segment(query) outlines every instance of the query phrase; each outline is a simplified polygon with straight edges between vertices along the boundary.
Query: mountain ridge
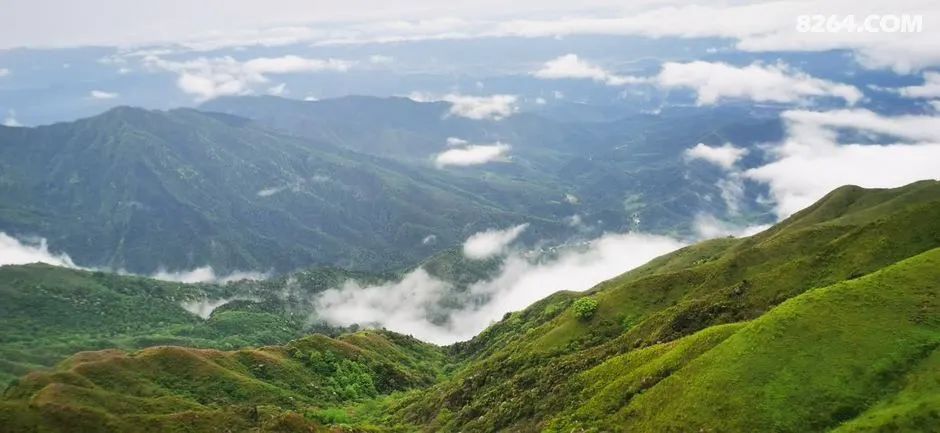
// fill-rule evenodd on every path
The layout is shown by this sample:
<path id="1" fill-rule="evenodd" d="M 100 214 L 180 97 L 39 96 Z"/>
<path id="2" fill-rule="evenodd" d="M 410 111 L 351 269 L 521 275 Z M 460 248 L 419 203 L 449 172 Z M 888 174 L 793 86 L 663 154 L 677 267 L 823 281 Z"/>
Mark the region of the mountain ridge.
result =
<path id="1" fill-rule="evenodd" d="M 467 342 L 423 352 L 439 362 L 419 366 L 416 374 L 435 378 L 390 394 L 348 392 L 348 399 L 280 402 L 277 388 L 258 388 L 258 396 L 235 389 L 222 395 L 169 364 L 124 364 L 121 353 L 81 354 L 52 370 L 12 384 L 0 402 L 0 419 L 11 425 L 60 431 L 59 420 L 82 426 L 105 425 L 122 432 L 128 422 L 162 431 L 223 425 L 237 431 L 561 431 L 771 431 L 794 432 L 929 431 L 940 419 L 936 397 L 940 388 L 937 351 L 940 346 L 940 285 L 940 181 L 922 181 L 901 188 L 872 190 L 844 186 L 769 230 L 750 237 L 717 239 L 685 247 L 583 292 L 559 292 L 501 320 Z M 393 373 L 374 360 L 399 351 L 386 343 L 401 337 L 375 330 L 341 336 L 338 340 L 367 344 L 376 355 L 356 356 L 324 337 L 312 337 L 318 354 L 292 353 L 293 343 L 273 347 L 272 374 L 225 362 L 216 374 L 276 385 L 289 374 L 310 375 L 308 381 L 339 380 L 336 384 L 379 383 Z M 109 407 L 80 393 L 82 389 L 106 389 L 124 408 Z M 111 382 L 114 364 L 135 366 L 116 377 L 142 384 L 131 388 Z M 110 360 L 98 365 L 105 374 L 84 375 L 82 365 L 99 358 Z M 257 359 L 250 348 L 218 356 Z M 182 411 L 161 409 L 165 398 L 175 398 Z M 162 383 L 159 394 L 139 393 L 150 383 Z M 206 405 L 215 396 L 228 399 Z"/>

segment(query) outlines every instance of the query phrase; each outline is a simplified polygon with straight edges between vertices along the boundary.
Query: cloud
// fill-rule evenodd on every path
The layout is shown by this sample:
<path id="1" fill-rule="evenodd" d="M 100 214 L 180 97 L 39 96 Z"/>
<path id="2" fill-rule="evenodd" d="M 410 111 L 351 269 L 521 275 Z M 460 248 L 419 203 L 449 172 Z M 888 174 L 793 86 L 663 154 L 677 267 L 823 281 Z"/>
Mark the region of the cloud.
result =
<path id="1" fill-rule="evenodd" d="M 727 38 L 737 40 L 736 49 L 755 52 L 853 50 L 862 66 L 873 68 L 890 68 L 902 73 L 940 64 L 940 40 L 937 29 L 925 22 L 920 32 L 801 32 L 795 29 L 800 16 L 854 16 L 860 26 L 867 14 L 919 14 L 927 18 L 940 16 L 940 9 L 936 3 L 919 0 L 897 0 L 888 7 L 876 0 L 832 0 L 821 4 L 816 2 L 773 1 L 757 3 L 733 4 L 723 3 L 680 6 L 669 5 L 653 6 L 618 17 L 551 18 L 539 20 L 517 20 L 503 21 L 484 31 L 487 35 L 512 35 L 528 37 L 545 37 L 571 35 L 634 35 L 650 37 L 711 38 Z"/>
<path id="2" fill-rule="evenodd" d="M 464 256 L 473 259 L 478 260 L 490 258 L 504 253 L 508 247 L 528 226 L 528 224 L 522 224 L 503 230 L 498 230 L 494 229 L 476 233 L 468 238 L 464 243 L 462 249 Z"/>
<path id="3" fill-rule="evenodd" d="M 745 195 L 744 178 L 741 171 L 734 166 L 739 160 L 749 153 L 748 149 L 736 147 L 730 143 L 714 147 L 699 143 L 697 145 L 685 151 L 684 155 L 687 160 L 693 160 L 700 159 L 720 167 L 727 172 L 724 178 L 718 180 L 716 184 L 730 214 L 739 214 L 740 205 Z"/>
<path id="4" fill-rule="evenodd" d="M 356 323 L 383 327 L 438 344 L 447 344 L 471 338 L 508 312 L 522 309 L 541 299 L 560 290 L 583 291 L 645 263 L 651 259 L 681 247 L 683 243 L 667 237 L 634 233 L 622 234 L 608 234 L 578 246 L 572 246 L 563 250 L 554 258 L 542 261 L 529 260 L 523 253 L 514 253 L 507 257 L 497 275 L 490 279 L 472 284 L 467 290 L 468 299 L 455 309 L 442 309 L 440 303 L 455 292 L 448 283 L 434 278 L 421 268 L 408 274 L 400 281 L 373 286 L 364 286 L 351 280 L 339 288 L 325 291 L 315 300 L 314 305 L 319 318 L 335 325 L 346 326 Z M 429 320 L 431 316 L 443 316 L 443 320 Z"/>
<path id="5" fill-rule="evenodd" d="M 567 54 L 551 60 L 544 64 L 542 68 L 533 73 L 534 77 L 545 79 L 590 79 L 611 86 L 618 86 L 628 84 L 644 83 L 648 79 L 637 77 L 616 75 L 596 65 L 590 63 L 581 59 L 576 54 Z"/>
<path id="6" fill-rule="evenodd" d="M 697 105 L 712 105 L 723 99 L 742 99 L 763 102 L 791 103 L 800 102 L 807 97 L 830 97 L 842 99 L 851 106 L 864 96 L 856 87 L 815 78 L 799 71 L 794 70 L 785 64 L 767 65 L 756 63 L 743 67 L 738 67 L 724 63 L 716 62 L 695 61 L 687 63 L 666 62 L 655 79 L 658 85 L 667 88 L 688 88 L 697 93 Z"/>
<path id="7" fill-rule="evenodd" d="M 5 77 L 11 74 L 11 73 L 10 69 L 6 68 L 0 68 L 0 78 Z"/>
<path id="8" fill-rule="evenodd" d="M 19 127 L 23 126 L 16 118 L 16 114 L 14 110 L 8 110 L 7 115 L 3 120 L 2 125 L 9 127 Z"/>
<path id="9" fill-rule="evenodd" d="M 697 145 L 685 151 L 684 154 L 689 160 L 700 159 L 718 166 L 726 170 L 732 169 L 739 159 L 748 154 L 748 150 L 744 148 L 739 148 L 729 143 L 717 147 L 709 146 L 703 143 L 698 143 Z"/>
<path id="10" fill-rule="evenodd" d="M 96 99 L 105 100 L 110 99 L 114 99 L 119 97 L 118 93 L 102 91 L 100 90 L 93 90 L 89 93 L 89 97 Z"/>
<path id="11" fill-rule="evenodd" d="M 495 95 L 482 97 L 451 94 L 444 96 L 444 100 L 451 103 L 450 114 L 471 119 L 480 120 L 488 119 L 499 120 L 510 116 L 519 110 L 516 105 L 518 97 L 514 95 Z"/>
<path id="12" fill-rule="evenodd" d="M 202 57 L 181 62 L 166 60 L 155 55 L 146 55 L 143 62 L 149 69 L 170 71 L 178 74 L 177 85 L 184 92 L 195 96 L 198 101 L 205 101 L 219 96 L 253 94 L 258 86 L 269 83 L 268 75 L 321 72 L 327 71 L 338 72 L 345 72 L 352 66 L 351 62 L 334 59 L 313 59 L 290 55 L 275 58 L 263 57 L 241 62 L 229 56 L 212 58 Z"/>
<path id="13" fill-rule="evenodd" d="M 737 215 L 740 210 L 740 205 L 745 196 L 745 191 L 744 178 L 739 170 L 733 170 L 727 173 L 726 177 L 717 181 L 715 185 L 719 188 L 721 197 L 725 203 L 728 213 L 732 215 Z"/>
<path id="14" fill-rule="evenodd" d="M 189 50 L 213 50 L 226 47 L 277 46 L 305 43 L 321 45 L 343 43 L 352 44 L 493 37 L 553 37 L 573 35 L 612 35 L 693 38 L 726 38 L 734 40 L 739 50 L 759 52 L 852 50 L 863 66 L 906 72 L 940 64 L 940 39 L 933 19 L 940 15 L 940 4 L 927 0 L 896 0 L 887 5 L 883 0 L 860 0 L 735 2 L 709 1 L 686 5 L 673 2 L 614 2 L 607 0 L 580 2 L 522 1 L 510 3 L 486 1 L 431 6 L 421 1 L 396 2 L 395 16 L 389 17 L 387 8 L 278 0 L 276 6 L 241 1 L 238 5 L 219 9 L 215 3 L 189 5 L 185 19 L 159 1 L 124 3 L 113 0 L 93 0 L 99 7 L 77 7 L 61 14 L 42 13 L 48 2 L 21 2 L 8 6 L 14 9 L 0 16 L 0 48 L 98 45 L 127 46 L 160 43 Z M 925 19 L 920 32 L 799 32 L 796 27 L 799 16 L 853 16 L 860 25 L 867 14 L 921 14 Z M 108 25 L 88 26 L 89 22 L 101 22 L 101 11 L 108 11 Z M 16 18 L 24 16 L 33 17 L 30 26 L 17 25 Z M 147 25 L 141 26 L 140 17 L 146 17 Z M 517 19 L 534 16 L 540 19 Z"/>
<path id="15" fill-rule="evenodd" d="M 265 188 L 257 192 L 256 195 L 260 197 L 268 197 L 274 195 L 283 191 L 289 187 L 286 186 L 280 186 L 276 187 Z"/>
<path id="16" fill-rule="evenodd" d="M 459 146 L 463 146 L 469 144 L 468 140 L 463 139 L 455 137 L 447 137 L 446 142 L 447 146 L 452 146 L 450 147 Z"/>
<path id="17" fill-rule="evenodd" d="M 394 63 L 395 60 L 394 57 L 383 55 L 371 55 L 368 59 L 370 63 L 380 65 L 384 65 Z"/>
<path id="18" fill-rule="evenodd" d="M 421 102 L 445 101 L 451 103 L 448 114 L 476 120 L 500 120 L 510 116 L 518 111 L 517 103 L 518 99 L 517 95 L 500 94 L 485 96 L 472 96 L 453 93 L 439 96 L 417 92 L 408 95 L 410 99 Z"/>
<path id="19" fill-rule="evenodd" d="M 428 245 L 436 243 L 437 239 L 437 236 L 433 234 L 426 236 L 422 239 L 421 244 L 424 245 Z"/>
<path id="20" fill-rule="evenodd" d="M 64 253 L 54 253 L 49 250 L 46 238 L 39 238 L 32 241 L 26 240 L 19 240 L 3 232 L 0 232 L 0 265 L 14 265 L 41 262 L 52 265 L 73 268 L 78 268 L 69 256 Z"/>
<path id="21" fill-rule="evenodd" d="M 181 303 L 181 307 L 192 314 L 200 317 L 205 320 L 209 318 L 214 310 L 230 302 L 237 300 L 253 300 L 246 298 L 228 298 L 224 299 L 201 299 L 185 301 Z"/>
<path id="22" fill-rule="evenodd" d="M 755 225 L 742 227 L 720 220 L 714 216 L 709 214 L 698 214 L 693 222 L 693 226 L 697 237 L 702 240 L 731 236 L 736 237 L 747 237 L 761 232 L 771 227 L 771 224 L 759 225 Z"/>
<path id="23" fill-rule="evenodd" d="M 687 63 L 665 62 L 659 74 L 650 78 L 617 75 L 581 59 L 576 54 L 567 54 L 545 63 L 542 68 L 533 73 L 535 77 L 546 79 L 589 79 L 612 86 L 631 84 L 652 83 L 665 88 L 688 88 L 696 92 L 698 105 L 712 105 L 723 99 L 742 99 L 763 102 L 793 103 L 802 101 L 808 97 L 832 97 L 842 99 L 849 105 L 853 105 L 863 97 L 862 92 L 853 86 L 816 78 L 791 68 L 787 64 L 765 65 L 757 63 L 742 67 L 716 62 L 695 61 Z"/>
<path id="24" fill-rule="evenodd" d="M 277 85 L 270 87 L 267 89 L 267 93 L 271 95 L 279 96 L 283 95 L 287 93 L 286 88 L 286 83 L 281 83 Z"/>
<path id="25" fill-rule="evenodd" d="M 923 74 L 924 80 L 924 84 L 917 86 L 910 86 L 897 89 L 900 95 L 910 98 L 940 98 L 940 72 L 926 72 Z"/>
<path id="26" fill-rule="evenodd" d="M 821 112 L 796 110 L 782 113 L 787 129 L 786 138 L 771 149 L 772 162 L 744 171 L 745 178 L 767 185 L 775 202 L 777 217 L 784 218 L 809 205 L 837 187 L 848 184 L 871 188 L 895 187 L 923 179 L 936 179 L 940 174 L 937 163 L 940 159 L 940 116 L 883 116 L 867 110 L 840 110 Z M 841 143 L 839 131 L 850 130 L 858 134 L 887 136 L 893 141 L 886 144 Z"/>
<path id="27" fill-rule="evenodd" d="M 449 166 L 466 166 L 479 165 L 491 162 L 502 161 L 507 161 L 507 155 L 512 146 L 499 142 L 492 144 L 475 144 L 465 145 L 462 147 L 449 149 L 436 155 L 435 160 L 436 167 L 443 168 Z"/>
<path id="28" fill-rule="evenodd" d="M 266 273 L 239 271 L 235 271 L 226 275 L 217 275 L 213 268 L 209 266 L 203 266 L 192 270 L 174 271 L 168 271 L 164 269 L 159 270 L 149 277 L 155 279 L 167 281 L 186 283 L 225 283 L 243 280 L 263 280 L 270 276 Z"/>

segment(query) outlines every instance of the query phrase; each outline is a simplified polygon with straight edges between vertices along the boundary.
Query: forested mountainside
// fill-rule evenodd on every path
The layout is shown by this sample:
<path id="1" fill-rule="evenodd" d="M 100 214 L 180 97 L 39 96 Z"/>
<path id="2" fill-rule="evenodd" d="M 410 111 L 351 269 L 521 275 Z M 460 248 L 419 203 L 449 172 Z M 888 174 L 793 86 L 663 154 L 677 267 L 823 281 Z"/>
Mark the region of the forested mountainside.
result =
<path id="1" fill-rule="evenodd" d="M 243 271 L 284 273 L 313 266 L 333 266 L 373 271 L 413 266 L 429 255 L 456 245 L 477 231 L 529 222 L 524 239 L 562 242 L 575 237 L 632 230 L 690 236 L 696 214 L 718 215 L 734 223 L 765 222 L 771 218 L 766 208 L 750 199 L 731 211 L 716 183 L 724 174 L 709 164 L 684 160 L 683 153 L 691 142 L 733 140 L 752 142 L 779 138 L 780 121 L 751 117 L 728 108 L 708 115 L 644 115 L 609 123 L 564 123 L 522 113 L 498 122 L 447 117 L 447 104 L 414 102 L 406 99 L 353 97 L 315 103 L 274 98 L 223 99 L 204 105 L 201 109 L 233 112 L 258 119 L 187 109 L 157 111 L 120 107 L 88 119 L 31 128 L 0 126 L 0 231 L 18 238 L 47 238 L 52 251 L 67 253 L 78 265 L 150 275 L 161 268 L 176 272 L 210 265 L 220 274 Z M 504 141 L 509 150 L 506 160 L 475 167 L 438 167 L 434 157 L 449 149 L 446 138 L 458 138 L 468 143 Z M 744 189 L 746 197 L 756 197 L 762 191 Z M 680 131 L 672 126 L 677 121 L 687 125 Z"/>
<path id="2" fill-rule="evenodd" d="M 332 338 L 316 334 L 279 345 L 231 351 L 161 346 L 136 351 L 112 350 L 76 353 L 53 368 L 33 371 L 12 382 L 0 401 L 0 425 L 17 432 L 150 431 L 252 431 L 263 432 L 358 431 L 446 431 L 450 432 L 535 431 L 722 431 L 855 432 L 935 431 L 940 422 L 940 222 L 940 181 L 925 181 L 894 189 L 868 190 L 847 185 L 766 231 L 750 237 L 717 239 L 682 248 L 583 293 L 560 292 L 501 320 L 470 341 L 440 348 L 385 331 L 361 331 Z M 36 265 L 4 268 L 3 272 L 22 272 L 22 279 L 72 272 Z M 159 284 L 141 278 L 142 287 Z M 53 325 L 36 323 L 33 331 Z M 69 285 L 50 281 L 49 287 Z"/>

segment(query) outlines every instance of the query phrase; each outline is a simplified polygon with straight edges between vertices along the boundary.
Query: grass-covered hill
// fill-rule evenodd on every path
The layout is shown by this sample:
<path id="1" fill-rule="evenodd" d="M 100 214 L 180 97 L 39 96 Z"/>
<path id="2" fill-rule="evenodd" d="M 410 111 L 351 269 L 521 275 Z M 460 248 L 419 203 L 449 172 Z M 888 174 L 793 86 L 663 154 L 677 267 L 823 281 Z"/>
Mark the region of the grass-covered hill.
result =
<path id="1" fill-rule="evenodd" d="M 374 284 L 394 280 L 412 269 L 374 274 L 334 268 L 313 268 L 258 281 L 237 281 L 224 284 L 190 284 L 162 281 L 133 276 L 64 268 L 37 263 L 28 265 L 0 266 L 0 388 L 16 377 L 34 369 L 52 366 L 74 352 L 115 348 L 132 350 L 160 344 L 202 348 L 233 349 L 286 343 L 314 332 L 336 334 L 343 331 L 323 323 L 311 308 L 313 295 L 338 286 L 351 279 L 363 284 Z M 439 305 L 441 310 L 456 307 L 467 301 L 463 291 L 469 283 L 486 278 L 499 268 L 499 259 L 469 260 L 457 249 L 441 251 L 420 264 L 430 274 L 453 284 L 454 292 Z"/>
<path id="2" fill-rule="evenodd" d="M 505 317 L 472 340 L 441 349 L 386 332 L 367 331 L 330 339 L 319 335 L 276 346 L 227 352 L 161 347 L 134 352 L 110 351 L 77 354 L 52 369 L 30 373 L 9 386 L 0 402 L 0 425 L 16 427 L 11 431 L 273 431 L 618 432 L 933 432 L 940 423 L 940 182 L 926 181 L 887 191 L 841 187 L 816 204 L 758 235 L 740 239 L 716 239 L 678 250 L 583 293 L 561 292 Z"/>
<path id="3" fill-rule="evenodd" d="M 169 346 L 157 346 L 129 354 L 116 350 L 79 353 L 62 362 L 57 371 L 30 373 L 9 388 L 0 404 L 0 427 L 9 432 L 47 431 L 92 432 L 126 431 L 133 432 L 315 431 L 313 425 L 346 419 L 344 413 L 329 409 L 345 402 L 367 399 L 405 389 L 427 386 L 437 380 L 446 359 L 441 349 L 408 337 L 377 331 L 365 331 L 332 339 L 317 334 L 285 345 L 227 352 Z"/>

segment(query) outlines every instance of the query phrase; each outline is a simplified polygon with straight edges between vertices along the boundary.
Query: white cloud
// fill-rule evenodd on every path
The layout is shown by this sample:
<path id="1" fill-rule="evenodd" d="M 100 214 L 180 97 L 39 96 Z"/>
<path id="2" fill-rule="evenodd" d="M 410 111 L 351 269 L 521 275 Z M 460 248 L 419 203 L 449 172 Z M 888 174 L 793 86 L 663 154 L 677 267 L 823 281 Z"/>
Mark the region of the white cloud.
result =
<path id="1" fill-rule="evenodd" d="M 3 126 L 12 127 L 19 127 L 23 126 L 16 118 L 16 114 L 14 110 L 8 110 L 7 115 L 4 119 L 2 123 Z"/>
<path id="2" fill-rule="evenodd" d="M 262 280 L 269 277 L 268 273 L 239 271 L 234 271 L 225 275 L 218 275 L 211 266 L 203 266 L 192 270 L 172 271 L 168 271 L 164 269 L 159 270 L 149 277 L 154 279 L 185 283 L 225 283 L 243 280 Z"/>
<path id="3" fill-rule="evenodd" d="M 485 164 L 491 162 L 499 162 L 508 161 L 507 156 L 512 146 L 499 142 L 492 144 L 477 144 L 465 145 L 462 147 L 449 149 L 436 155 L 435 160 L 436 167 L 443 168 L 449 166 L 468 166 Z"/>
<path id="4" fill-rule="evenodd" d="M 739 213 L 740 209 L 740 205 L 745 196 L 745 191 L 744 178 L 739 170 L 733 170 L 727 173 L 726 177 L 717 181 L 716 186 L 720 189 L 720 194 L 730 214 L 735 215 Z"/>
<path id="5" fill-rule="evenodd" d="M 739 148 L 729 143 L 717 147 L 709 146 L 703 143 L 698 143 L 697 145 L 685 151 L 684 154 L 688 159 L 700 159 L 716 165 L 726 170 L 732 169 L 737 162 L 743 157 L 748 154 L 748 150 L 744 148 Z"/>
<path id="6" fill-rule="evenodd" d="M 748 66 L 740 67 L 718 62 L 695 61 L 687 63 L 666 62 L 655 79 L 659 86 L 670 88 L 689 88 L 696 92 L 698 105 L 709 105 L 714 104 L 725 98 L 742 99 L 763 102 L 793 103 L 802 101 L 807 97 L 832 97 L 842 99 L 851 106 L 864 97 L 860 90 L 853 86 L 816 78 L 795 70 L 784 64 L 766 65 L 755 63 Z"/>
<path id="7" fill-rule="evenodd" d="M 202 299 L 183 301 L 180 306 L 192 314 L 200 317 L 203 319 L 209 319 L 213 311 L 222 306 L 230 302 L 237 300 L 254 300 L 249 298 L 226 298 L 222 299 Z"/>
<path id="8" fill-rule="evenodd" d="M 849 184 L 870 188 L 896 187 L 922 179 L 936 179 L 940 174 L 937 161 L 940 161 L 940 116 L 882 116 L 866 110 L 836 110 L 827 112 L 789 111 L 782 114 L 788 128 L 785 140 L 774 147 L 772 153 L 775 159 L 767 164 L 745 171 L 744 176 L 751 180 L 766 184 L 776 204 L 776 212 L 781 219 L 811 204 L 838 186 Z M 850 130 L 861 133 L 885 135 L 900 141 L 878 145 L 839 142 L 839 130 Z"/>
<path id="9" fill-rule="evenodd" d="M 6 68 L 0 68 L 0 78 L 10 75 L 11 73 L 10 69 Z"/>
<path id="10" fill-rule="evenodd" d="M 940 98 L 940 72 L 926 72 L 923 74 L 924 80 L 924 84 L 917 86 L 913 86 L 903 87 L 898 90 L 901 95 L 910 98 Z"/>
<path id="11" fill-rule="evenodd" d="M 478 260 L 490 258 L 504 253 L 512 242 L 528 227 L 528 224 L 522 224 L 503 230 L 492 229 L 476 233 L 468 238 L 463 245 L 462 250 L 465 257 Z"/>
<path id="12" fill-rule="evenodd" d="M 369 62 L 373 64 L 384 65 L 394 63 L 395 60 L 394 57 L 382 55 L 371 55 L 369 58 Z"/>
<path id="13" fill-rule="evenodd" d="M 74 268 L 78 268 L 66 253 L 54 253 L 49 250 L 47 242 L 45 238 L 40 238 L 32 242 L 25 240 L 19 240 L 0 231 L 0 265 L 9 265 L 26 264 L 40 262 L 46 263 L 52 265 Z"/>
<path id="14" fill-rule="evenodd" d="M 940 40 L 937 28 L 930 27 L 931 17 L 940 16 L 937 3 L 923 0 L 898 0 L 887 6 L 880 0 L 833 0 L 822 2 L 783 1 L 731 4 L 722 2 L 681 6 L 667 5 L 657 6 L 644 5 L 642 10 L 620 16 L 597 18 L 514 20 L 497 24 L 495 29 L 487 29 L 488 35 L 514 35 L 530 37 L 588 34 L 637 35 L 651 37 L 714 38 L 728 38 L 737 40 L 736 49 L 755 52 L 853 50 L 863 66 L 874 68 L 891 68 L 900 73 L 940 64 Z M 799 16 L 855 16 L 859 26 L 868 14 L 903 14 L 923 14 L 925 23 L 921 32 L 802 32 L 795 30 Z"/>
<path id="15" fill-rule="evenodd" d="M 286 83 L 280 83 L 280 84 L 268 88 L 267 93 L 271 95 L 280 96 L 286 94 Z"/>
<path id="16" fill-rule="evenodd" d="M 446 142 L 447 146 L 452 146 L 450 147 L 459 146 L 463 146 L 469 144 L 468 140 L 463 139 L 456 137 L 447 137 Z"/>
<path id="17" fill-rule="evenodd" d="M 929 103 L 934 110 L 940 112 L 940 100 L 932 100 L 934 101 L 929 101 Z"/>
<path id="18" fill-rule="evenodd" d="M 421 240 L 422 245 L 429 245 L 437 242 L 437 236 L 433 234 L 432 234 L 425 237 Z"/>
<path id="19" fill-rule="evenodd" d="M 195 59 L 181 62 L 166 60 L 154 55 L 149 55 L 144 57 L 144 64 L 152 70 L 165 70 L 178 74 L 177 86 L 184 92 L 195 96 L 200 102 L 220 96 L 252 94 L 258 86 L 269 82 L 268 75 L 321 72 L 325 71 L 342 72 L 346 71 L 352 66 L 351 62 L 334 59 L 312 59 L 289 55 L 273 58 L 262 57 L 240 62 L 229 56 L 213 58 L 202 57 Z M 278 90 L 276 85 L 273 89 Z"/>
<path id="20" fill-rule="evenodd" d="M 446 101 L 451 104 L 448 114 L 476 120 L 500 120 L 510 116 L 518 111 L 517 102 L 519 98 L 515 95 L 500 94 L 487 96 L 472 96 L 453 93 L 440 96 L 417 92 L 414 92 L 407 97 L 418 102 Z"/>
<path id="21" fill-rule="evenodd" d="M 545 79 L 590 79 L 611 86 L 618 86 L 627 84 L 646 83 L 647 79 L 638 77 L 617 75 L 606 70 L 599 66 L 590 63 L 581 59 L 576 54 L 566 54 L 545 63 L 542 68 L 533 73 L 534 77 Z"/>
<path id="22" fill-rule="evenodd" d="M 737 226 L 721 220 L 710 214 L 700 214 L 695 217 L 693 225 L 697 237 L 702 240 L 731 236 L 736 237 L 745 237 L 753 235 L 763 231 L 771 227 L 771 224 L 762 225 L 744 226 L 746 227 Z"/>
<path id="23" fill-rule="evenodd" d="M 446 344 L 468 339 L 499 319 L 507 312 L 520 310 L 545 297 L 560 290 L 583 291 L 645 263 L 651 259 L 684 246 L 680 241 L 665 237 L 633 233 L 623 234 L 608 234 L 580 246 L 566 249 L 553 259 L 539 262 L 530 261 L 521 253 L 508 255 L 498 274 L 491 279 L 474 283 L 468 288 L 467 295 L 481 302 L 463 302 L 458 310 L 441 310 L 438 303 L 454 291 L 448 284 L 435 278 L 422 269 L 409 273 L 399 282 L 373 286 L 363 286 L 355 282 L 347 282 L 343 287 L 324 291 L 315 302 L 315 308 L 319 317 L 335 325 L 347 326 L 355 323 L 380 326 L 438 344 Z M 427 319 L 431 314 L 447 316 L 445 321 L 436 323 Z"/>
<path id="24" fill-rule="evenodd" d="M 97 6 L 74 6 L 48 0 L 11 3 L 0 17 L 0 48 L 96 45 L 125 46 L 160 43 L 198 50 L 245 46 L 279 46 L 302 43 L 328 44 L 457 39 L 506 36 L 549 37 L 572 35 L 636 35 L 649 37 L 728 38 L 735 40 L 737 49 L 760 52 L 850 50 L 868 67 L 889 67 L 901 72 L 940 64 L 940 38 L 933 20 L 940 15 L 940 5 L 930 0 L 896 0 L 887 5 L 883 0 L 830 0 L 823 2 L 782 0 L 759 2 L 706 1 L 688 5 L 659 1 L 630 2 L 603 0 L 576 2 L 522 0 L 510 3 L 488 0 L 445 4 L 414 0 L 396 2 L 393 14 L 385 4 L 368 7 L 296 0 L 276 0 L 276 6 L 240 0 L 237 5 L 215 1 L 187 4 L 185 18 L 160 1 L 121 2 L 116 0 L 92 0 Z M 923 31 L 915 33 L 817 32 L 796 32 L 797 19 L 802 15 L 855 16 L 859 25 L 867 14 L 923 14 Z M 51 8 L 68 11 L 56 14 L 43 13 Z M 19 25 L 23 17 L 30 17 L 30 26 Z M 540 19 L 513 19 L 535 16 Z"/>
<path id="25" fill-rule="evenodd" d="M 102 99 L 100 100 L 114 99 L 119 97 L 118 93 L 102 91 L 100 90 L 91 90 L 88 96 L 94 99 Z"/>
<path id="26" fill-rule="evenodd" d="M 450 111 L 451 114 L 472 119 L 481 120 L 485 119 L 500 120 L 513 114 L 518 110 L 516 103 L 518 98 L 514 95 L 495 95 L 482 97 L 459 95 L 446 95 L 444 99 L 452 104 Z"/>
<path id="27" fill-rule="evenodd" d="M 256 193 L 257 196 L 262 197 L 268 197 L 279 193 L 287 189 L 287 186 L 280 186 L 276 187 L 271 187 L 260 190 Z"/>

